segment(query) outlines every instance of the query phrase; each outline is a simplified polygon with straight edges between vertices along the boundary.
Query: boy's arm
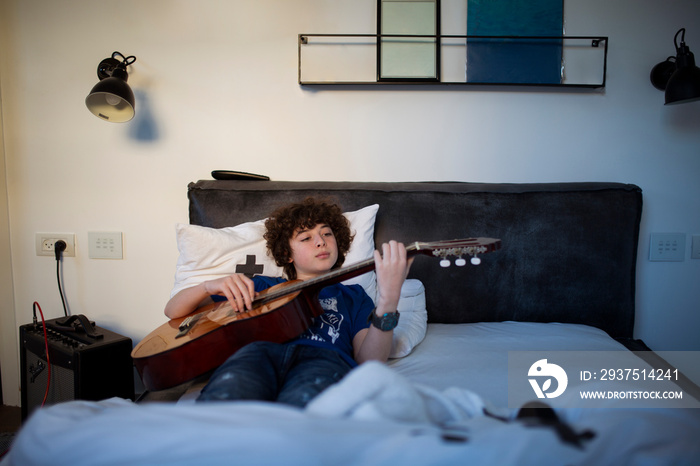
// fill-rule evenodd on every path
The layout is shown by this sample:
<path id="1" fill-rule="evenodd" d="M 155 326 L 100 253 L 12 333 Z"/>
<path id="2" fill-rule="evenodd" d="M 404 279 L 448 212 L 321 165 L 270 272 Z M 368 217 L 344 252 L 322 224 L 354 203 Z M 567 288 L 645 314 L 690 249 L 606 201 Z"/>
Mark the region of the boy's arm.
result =
<path id="1" fill-rule="evenodd" d="M 172 297 L 166 305 L 164 312 L 166 316 L 172 319 L 188 315 L 201 306 L 208 303 L 211 295 L 220 295 L 225 296 L 233 308 L 240 312 L 252 308 L 252 301 L 255 296 L 254 284 L 251 279 L 241 274 L 235 274 L 223 278 L 207 281 L 189 288 L 182 290 Z"/>
<path id="2" fill-rule="evenodd" d="M 375 250 L 375 268 L 377 276 L 379 296 L 375 310 L 376 316 L 381 316 L 386 313 L 392 313 L 397 311 L 402 285 L 408 274 L 412 261 L 407 258 L 406 250 L 404 244 L 392 241 L 382 245 L 382 254 Z M 370 327 L 357 333 L 353 341 L 355 360 L 360 364 L 369 360 L 387 361 L 392 346 L 393 331 L 383 331 L 370 324 Z"/>

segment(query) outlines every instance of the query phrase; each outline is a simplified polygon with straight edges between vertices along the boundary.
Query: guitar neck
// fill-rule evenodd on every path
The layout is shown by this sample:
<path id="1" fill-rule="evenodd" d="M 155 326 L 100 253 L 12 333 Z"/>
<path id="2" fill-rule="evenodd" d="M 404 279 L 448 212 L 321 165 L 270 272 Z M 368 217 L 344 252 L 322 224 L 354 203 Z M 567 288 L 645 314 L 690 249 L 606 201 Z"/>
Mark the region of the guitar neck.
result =
<path id="1" fill-rule="evenodd" d="M 446 241 L 430 242 L 414 242 L 406 247 L 408 257 L 420 254 L 430 255 L 444 259 L 449 256 L 461 257 L 466 256 L 475 257 L 479 254 L 490 252 L 500 248 L 500 240 L 488 238 L 471 238 Z M 293 293 L 308 289 L 314 291 L 369 272 L 375 269 L 375 262 L 374 257 L 366 260 L 335 270 L 306 281 L 298 281 L 277 291 L 269 293 L 255 300 L 254 304 L 263 304 Z"/>
<path id="2" fill-rule="evenodd" d="M 277 291 L 273 291 L 255 299 L 253 305 L 262 304 L 276 300 L 284 296 L 304 290 L 317 290 L 363 274 L 374 270 L 375 266 L 375 260 L 371 258 L 343 268 L 337 269 L 309 280 L 294 282 L 288 286 L 281 288 Z"/>

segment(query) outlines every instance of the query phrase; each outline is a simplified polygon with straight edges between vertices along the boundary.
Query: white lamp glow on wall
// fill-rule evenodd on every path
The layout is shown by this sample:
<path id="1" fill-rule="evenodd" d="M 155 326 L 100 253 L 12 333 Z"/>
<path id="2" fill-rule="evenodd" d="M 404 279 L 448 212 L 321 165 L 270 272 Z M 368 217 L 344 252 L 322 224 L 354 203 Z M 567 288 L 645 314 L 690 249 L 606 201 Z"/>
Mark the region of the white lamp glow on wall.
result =
<path id="1" fill-rule="evenodd" d="M 112 122 L 126 122 L 132 119 L 135 113 L 135 100 L 133 92 L 127 83 L 128 78 L 127 67 L 135 62 L 136 56 L 126 57 L 120 53 L 115 51 L 110 58 L 103 59 L 98 66 L 97 73 L 100 80 L 92 89 L 85 101 L 87 108 L 95 115 L 104 120 Z"/>
<path id="2" fill-rule="evenodd" d="M 650 76 L 652 84 L 659 90 L 665 90 L 665 105 L 689 102 L 700 100 L 700 69 L 695 64 L 694 56 L 685 43 L 685 28 L 681 28 L 674 37 L 674 43 L 676 50 L 676 57 L 670 56 L 664 61 L 654 66 Z M 679 46 L 678 39 L 681 34 L 681 41 Z"/>

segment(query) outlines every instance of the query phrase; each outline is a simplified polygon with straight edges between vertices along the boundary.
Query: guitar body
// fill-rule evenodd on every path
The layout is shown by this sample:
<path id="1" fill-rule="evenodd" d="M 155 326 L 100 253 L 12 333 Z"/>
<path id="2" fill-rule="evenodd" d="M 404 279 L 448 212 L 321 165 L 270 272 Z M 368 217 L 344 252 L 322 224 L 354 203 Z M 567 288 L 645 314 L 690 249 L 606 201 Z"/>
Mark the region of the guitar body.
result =
<path id="1" fill-rule="evenodd" d="M 250 311 L 239 313 L 234 311 L 227 301 L 207 305 L 187 316 L 169 321 L 157 328 L 144 338 L 132 351 L 132 357 L 145 386 L 150 390 L 160 390 L 172 387 L 206 373 L 216 368 L 239 349 L 254 341 L 268 341 L 280 343 L 296 338 L 311 325 L 313 318 L 323 312 L 318 303 L 316 294 L 302 291 L 288 294 L 269 303 L 260 304 Z M 178 336 L 181 332 L 180 327 L 185 320 L 198 315 L 197 323 L 184 335 Z M 261 292 L 261 297 L 270 292 L 278 291 L 296 282 L 286 282 Z"/>
<path id="2" fill-rule="evenodd" d="M 374 259 L 369 260 L 336 270 L 307 281 L 292 281 L 279 284 L 261 292 L 253 301 L 253 310 L 239 313 L 234 311 L 227 301 L 211 304 L 198 309 L 188 316 L 172 320 L 160 326 L 144 338 L 132 351 L 132 358 L 145 386 L 150 390 L 160 390 L 172 387 L 202 375 L 218 367 L 230 356 L 247 344 L 256 341 L 268 341 L 282 343 L 297 337 L 310 327 L 314 318 L 324 313 L 318 301 L 318 293 L 322 288 L 370 271 L 374 269 Z M 477 264 L 477 255 L 498 250 L 501 245 L 500 240 L 489 238 L 471 238 L 427 243 L 413 243 L 407 249 L 408 255 L 423 254 L 441 258 L 441 265 L 450 264 L 446 257 L 457 257 L 455 264 L 461 267 L 465 262 L 462 256 L 472 256 L 472 264 Z"/>

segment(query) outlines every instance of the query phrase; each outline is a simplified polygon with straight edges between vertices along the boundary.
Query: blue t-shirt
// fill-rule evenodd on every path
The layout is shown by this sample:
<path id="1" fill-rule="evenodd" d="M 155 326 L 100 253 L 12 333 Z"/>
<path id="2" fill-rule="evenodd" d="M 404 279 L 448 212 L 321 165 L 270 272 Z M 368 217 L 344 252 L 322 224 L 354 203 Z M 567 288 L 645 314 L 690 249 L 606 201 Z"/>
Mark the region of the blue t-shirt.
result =
<path id="1" fill-rule="evenodd" d="M 339 283 L 323 288 L 319 294 L 319 301 L 325 313 L 313 319 L 312 325 L 302 335 L 287 343 L 312 346 L 331 349 L 339 352 L 343 358 L 353 367 L 358 366 L 353 356 L 353 338 L 359 331 L 368 327 L 368 317 L 375 307 L 372 300 L 360 285 L 351 285 L 347 286 Z M 253 276 L 255 291 L 259 292 L 272 286 L 287 281 L 282 278 L 262 276 Z M 221 301 L 227 299 L 222 296 L 211 296 L 216 301 Z"/>

